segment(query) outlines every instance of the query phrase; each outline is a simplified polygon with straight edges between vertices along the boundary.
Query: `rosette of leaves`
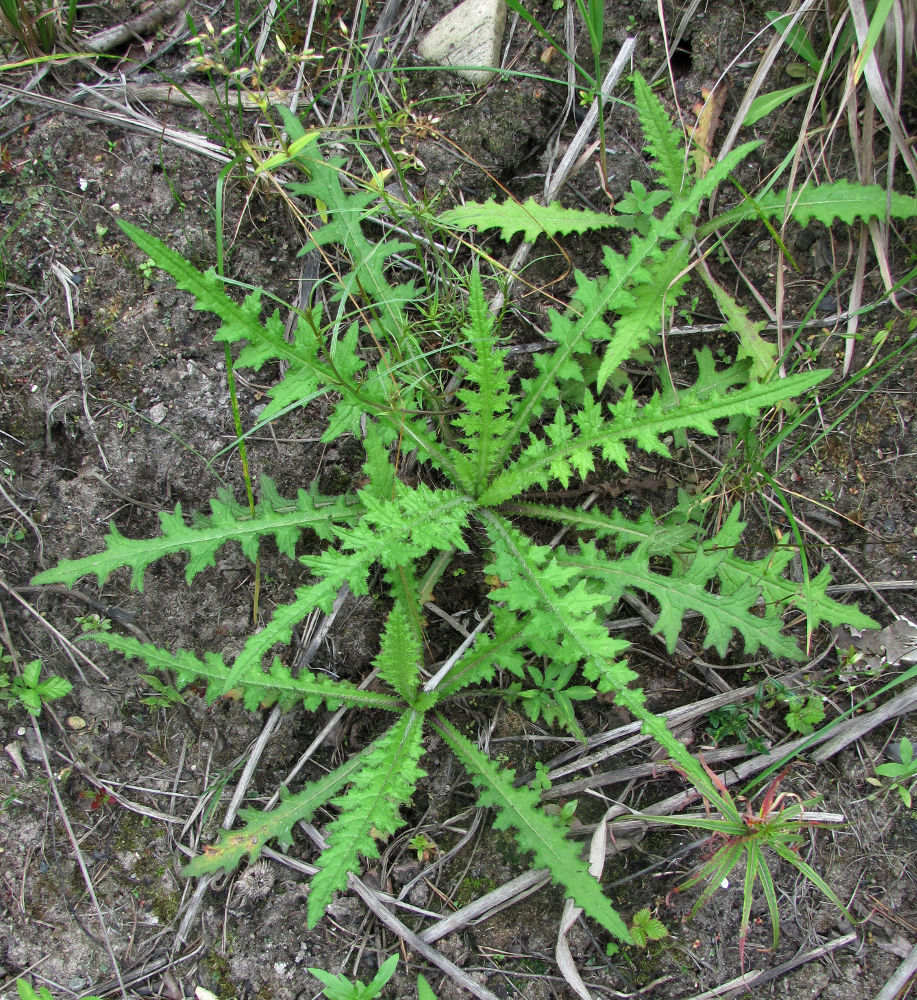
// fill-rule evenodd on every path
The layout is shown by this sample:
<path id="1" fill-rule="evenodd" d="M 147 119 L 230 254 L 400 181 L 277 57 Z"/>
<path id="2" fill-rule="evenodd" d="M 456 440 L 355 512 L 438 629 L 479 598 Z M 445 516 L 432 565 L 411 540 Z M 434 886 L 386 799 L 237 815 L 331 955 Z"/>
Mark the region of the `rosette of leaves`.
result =
<path id="1" fill-rule="evenodd" d="M 826 571 L 802 588 L 786 574 L 794 551 L 785 546 L 752 561 L 737 554 L 744 526 L 735 507 L 712 535 L 681 508 L 664 517 L 569 509 L 538 498 L 553 483 L 566 488 L 597 472 L 624 475 L 636 450 L 667 457 L 667 436 L 681 431 L 714 436 L 721 421 L 750 416 L 814 389 L 829 373 L 817 370 L 750 382 L 745 364 L 717 370 L 708 351 L 700 352 L 695 385 L 639 399 L 631 386 L 612 391 L 612 375 L 658 334 L 661 316 L 682 294 L 698 211 L 705 198 L 755 146 L 744 145 L 700 177 L 686 172 L 683 142 L 640 77 L 635 98 L 661 185 L 645 215 L 604 216 L 526 205 L 524 219 L 550 233 L 591 229 L 608 220 L 628 236 L 625 249 L 606 248 L 600 276 L 578 275 L 569 307 L 549 314 L 549 343 L 523 378 L 513 365 L 500 326 L 489 313 L 478 268 L 467 274 L 467 314 L 459 329 L 442 329 L 435 357 L 419 346 L 415 329 L 424 292 L 388 265 L 391 255 L 415 252 L 406 241 L 381 239 L 368 223 L 387 209 L 376 188 L 342 184 L 342 162 L 325 155 L 317 136 L 280 108 L 291 144 L 282 159 L 300 168 L 305 179 L 290 186 L 293 195 L 315 199 L 323 222 L 312 243 L 344 260 L 329 307 L 302 312 L 290 343 L 277 310 L 264 317 L 259 290 L 237 303 L 213 270 L 202 272 L 161 242 L 124 222 L 121 227 L 141 249 L 222 322 L 215 339 L 240 346 L 236 368 L 283 361 L 287 374 L 273 389 L 263 421 L 324 395 L 331 406 L 324 442 L 355 434 L 365 450 L 364 485 L 346 496 L 328 497 L 306 490 L 287 500 L 265 479 L 255 513 L 223 493 L 212 502 L 210 514 L 188 521 L 179 507 L 161 515 L 162 531 L 155 539 L 129 540 L 112 527 L 103 551 L 39 574 L 35 581 L 72 583 L 90 573 L 103 582 L 116 567 L 130 567 L 136 588 L 154 559 L 185 552 L 189 586 L 231 541 L 252 561 L 266 537 L 311 575 L 231 660 L 215 652 L 169 651 L 112 633 L 96 633 L 94 640 L 175 676 L 175 687 L 204 681 L 211 700 L 239 688 L 249 709 L 265 705 L 373 709 L 386 721 L 372 744 L 267 812 L 244 808 L 241 828 L 228 832 L 185 867 L 186 875 L 233 868 L 273 839 L 290 844 L 295 823 L 330 805 L 333 811 L 309 897 L 309 924 L 314 925 L 335 893 L 404 821 L 403 811 L 421 778 L 425 737 L 435 734 L 452 750 L 477 789 L 478 799 L 588 915 L 619 939 L 631 943 L 631 931 L 589 873 L 563 822 L 540 809 L 539 794 L 487 757 L 456 721 L 458 693 L 493 691 L 498 673 L 509 676 L 527 706 L 579 733 L 575 703 L 602 691 L 630 712 L 716 808 L 721 794 L 704 769 L 647 705 L 622 639 L 611 636 L 602 619 L 626 592 L 651 597 L 660 610 L 656 631 L 673 650 L 687 611 L 701 617 L 704 647 L 800 658 L 797 642 L 783 630 L 782 613 L 793 604 L 813 623 L 871 625 L 867 616 L 828 597 Z M 369 690 L 307 669 L 294 673 L 271 653 L 315 608 L 328 613 L 343 586 L 366 595 L 381 573 L 389 610 L 376 661 L 380 689 Z M 432 678 L 425 673 L 422 574 L 471 549 L 483 553 L 479 570 L 493 585 L 491 626 Z M 827 221 L 875 215 L 875 191 L 847 187 L 839 194 L 820 189 L 788 208 Z M 518 526 L 518 518 L 569 528 L 569 543 L 554 549 Z M 423 474 L 403 480 L 400 457 L 414 452 Z M 478 206 L 446 216 L 451 226 L 473 224 Z M 786 201 L 775 197 L 758 211 L 781 214 Z M 908 199 L 898 213 L 917 215 L 917 203 Z"/>

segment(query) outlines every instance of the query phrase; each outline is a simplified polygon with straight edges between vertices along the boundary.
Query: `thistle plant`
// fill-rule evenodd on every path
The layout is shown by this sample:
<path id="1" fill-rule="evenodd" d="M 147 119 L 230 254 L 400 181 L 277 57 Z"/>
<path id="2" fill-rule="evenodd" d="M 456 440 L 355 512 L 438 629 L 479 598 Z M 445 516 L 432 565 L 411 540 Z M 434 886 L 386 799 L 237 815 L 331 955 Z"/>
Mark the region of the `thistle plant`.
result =
<path id="1" fill-rule="evenodd" d="M 96 632 L 91 639 L 173 677 L 176 688 L 203 681 L 211 700 L 240 689 L 246 706 L 372 709 L 378 713 L 380 734 L 370 745 L 268 811 L 242 809 L 243 827 L 227 832 L 184 868 L 186 875 L 233 869 L 273 839 L 290 845 L 295 824 L 333 807 L 307 904 L 311 927 L 364 858 L 379 857 L 379 844 L 405 824 L 402 811 L 421 780 L 425 738 L 434 734 L 452 751 L 494 816 L 594 921 L 625 943 L 633 935 L 587 868 L 561 819 L 540 809 L 538 790 L 516 784 L 513 771 L 488 758 L 462 724 L 460 695 L 502 698 L 506 679 L 533 716 L 557 720 L 579 736 L 575 703 L 604 692 L 629 711 L 712 807 L 725 815 L 730 804 L 704 767 L 648 707 L 636 673 L 626 662 L 627 642 L 610 635 L 602 620 L 626 592 L 650 596 L 660 609 L 655 630 L 673 650 L 687 611 L 700 616 L 705 648 L 800 659 L 803 651 L 782 626 L 783 612 L 795 605 L 811 623 L 870 625 L 867 616 L 828 597 L 826 570 L 801 587 L 787 574 L 795 550 L 785 545 L 753 561 L 738 554 L 743 528 L 738 507 L 710 534 L 686 502 L 665 516 L 574 509 L 546 502 L 545 489 L 628 471 L 635 450 L 668 457 L 667 436 L 682 431 L 715 436 L 719 421 L 756 415 L 792 397 L 804 398 L 830 373 L 802 371 L 781 379 L 751 379 L 745 362 L 717 370 L 709 351 L 699 351 L 694 386 L 639 398 L 619 369 L 659 334 L 661 315 L 683 293 L 701 203 L 755 147 L 747 144 L 700 176 L 684 172 L 690 160 L 656 98 L 639 76 L 634 91 L 652 162 L 663 183 L 652 212 L 608 215 L 533 205 L 467 206 L 442 215 L 440 225 L 462 228 L 498 219 L 504 238 L 528 227 L 554 234 L 613 226 L 627 233 L 627 250 L 605 249 L 601 276 L 578 275 L 569 307 L 550 313 L 549 343 L 525 372 L 516 369 L 500 326 L 486 306 L 485 277 L 475 265 L 467 274 L 467 312 L 460 329 L 442 329 L 434 355 L 416 337 L 422 290 L 388 265 L 391 255 L 415 251 L 403 240 L 369 239 L 367 222 L 387 210 L 378 190 L 343 178 L 343 163 L 325 154 L 320 138 L 280 108 L 290 145 L 268 164 L 289 163 L 303 172 L 290 193 L 317 201 L 322 221 L 311 242 L 344 260 L 331 301 L 301 313 L 291 343 L 277 310 L 264 317 L 260 290 L 236 303 L 214 271 L 201 272 L 180 255 L 128 223 L 121 227 L 146 255 L 222 322 L 215 339 L 241 348 L 234 367 L 255 369 L 282 360 L 287 373 L 274 388 L 262 421 L 323 396 L 331 406 L 324 442 L 352 435 L 363 442 L 365 483 L 347 495 L 325 497 L 314 486 L 286 499 L 264 478 L 254 512 L 223 492 L 212 501 L 210 513 L 187 520 L 180 507 L 160 515 L 161 533 L 153 539 L 128 539 L 112 526 L 103 551 L 41 572 L 35 581 L 72 583 L 90 573 L 102 582 L 118 567 L 130 567 L 132 584 L 140 590 L 147 567 L 159 558 L 185 552 L 189 586 L 232 541 L 254 562 L 262 539 L 272 537 L 283 555 L 304 565 L 311 576 L 233 658 L 181 649 L 172 652 L 113 632 Z M 380 687 L 368 690 L 305 668 L 295 673 L 272 653 L 315 608 L 327 613 L 345 585 L 357 597 L 375 588 L 388 610 L 375 665 Z M 424 602 L 435 579 L 456 552 L 479 554 L 481 575 L 491 586 L 489 627 L 430 676 L 424 660 Z M 730 210 L 730 219 L 789 213 L 824 222 L 869 217 L 886 208 L 885 192 L 840 184 L 807 191 L 786 210 L 783 196 Z M 519 524 L 568 528 L 568 543 L 553 548 Z M 917 214 L 914 199 L 892 199 L 892 210 L 905 217 Z M 415 455 L 422 475 L 401 476 L 407 453 Z"/>

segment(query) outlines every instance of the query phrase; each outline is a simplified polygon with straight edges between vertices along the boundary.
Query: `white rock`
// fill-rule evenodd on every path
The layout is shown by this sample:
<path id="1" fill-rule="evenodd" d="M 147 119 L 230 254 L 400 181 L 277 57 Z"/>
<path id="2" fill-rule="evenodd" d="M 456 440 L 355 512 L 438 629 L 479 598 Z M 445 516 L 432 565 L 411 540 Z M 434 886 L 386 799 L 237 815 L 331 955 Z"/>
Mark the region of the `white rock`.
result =
<path id="1" fill-rule="evenodd" d="M 425 61 L 448 66 L 481 67 L 472 69 L 457 69 L 457 73 L 477 86 L 483 86 L 492 79 L 499 64 L 507 10 L 505 0 L 466 0 L 437 23 L 419 44 L 418 53 Z"/>

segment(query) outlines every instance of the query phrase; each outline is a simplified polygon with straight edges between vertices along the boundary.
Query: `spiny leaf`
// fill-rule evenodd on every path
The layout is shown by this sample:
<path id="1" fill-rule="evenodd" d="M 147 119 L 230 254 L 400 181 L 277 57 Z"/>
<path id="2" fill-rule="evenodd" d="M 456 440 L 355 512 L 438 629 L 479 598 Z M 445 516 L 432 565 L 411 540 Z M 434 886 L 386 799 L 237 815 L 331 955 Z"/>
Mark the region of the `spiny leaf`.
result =
<path id="1" fill-rule="evenodd" d="M 521 849 L 534 853 L 534 864 L 548 868 L 552 877 L 585 913 L 622 941 L 633 943 L 626 924 L 611 904 L 581 858 L 579 849 L 565 838 L 567 829 L 558 817 L 545 814 L 539 806 L 539 792 L 526 786 L 515 787 L 513 770 L 498 768 L 473 744 L 445 719 L 439 718 L 433 726 L 456 755 L 480 792 L 478 806 L 495 808 L 497 812 L 494 824 L 497 829 L 512 828 Z"/>
<path id="2" fill-rule="evenodd" d="M 772 191 L 753 199 L 745 200 L 736 207 L 725 212 L 699 230 L 700 235 L 738 222 L 760 218 L 792 218 L 804 227 L 814 219 L 829 227 L 836 220 L 849 224 L 859 220 L 894 218 L 907 219 L 917 217 L 917 198 L 886 189 L 877 185 L 861 185 L 842 180 L 815 185 L 809 183 L 790 193 L 783 191 Z"/>
<path id="3" fill-rule="evenodd" d="M 541 235 L 565 235 L 622 226 L 621 220 L 609 214 L 579 208 L 575 209 L 564 208 L 557 202 L 545 207 L 531 198 L 523 203 L 511 199 L 501 203 L 490 197 L 485 203 L 469 202 L 440 214 L 439 221 L 446 225 L 461 228 L 475 227 L 482 231 L 499 228 L 502 241 L 508 241 L 521 232 L 526 242 L 533 242 Z"/>
<path id="4" fill-rule="evenodd" d="M 457 359 L 464 372 L 464 384 L 455 394 L 467 409 L 451 422 L 460 431 L 470 454 L 456 461 L 456 468 L 466 489 L 477 491 L 483 487 L 491 471 L 493 453 L 497 443 L 502 441 L 510 424 L 508 415 L 512 402 L 506 365 L 507 351 L 498 347 L 494 321 L 486 305 L 479 271 L 476 266 L 469 281 L 469 315 L 472 325 L 463 332 L 474 353 L 474 359 L 461 354 Z"/>
<path id="5" fill-rule="evenodd" d="M 616 658 L 630 645 L 625 641 L 611 638 L 595 611 L 608 602 L 606 597 L 586 586 L 583 580 L 576 581 L 577 569 L 562 565 L 548 547 L 537 545 L 502 518 L 489 512 L 485 521 L 491 539 L 494 559 L 486 569 L 504 583 L 492 594 L 527 622 L 526 640 L 530 649 L 538 655 L 566 663 L 581 665 L 587 680 L 598 680 L 600 692 L 614 691 L 627 686 L 638 676 L 623 662 Z"/>
<path id="6" fill-rule="evenodd" d="M 419 634 L 410 621 L 403 603 L 397 601 L 388 616 L 382 637 L 380 651 L 373 663 L 381 678 L 403 697 L 409 703 L 413 701 L 417 686 L 419 669 L 423 661 L 423 652 Z"/>
<path id="7" fill-rule="evenodd" d="M 161 558 L 185 551 L 189 557 L 185 575 L 189 585 L 200 571 L 214 564 L 217 548 L 230 541 L 237 541 L 248 558 L 254 561 L 257 556 L 259 538 L 273 535 L 282 553 L 291 557 L 304 530 L 310 529 L 323 539 L 330 539 L 332 525 L 355 520 L 360 509 L 345 497 L 326 498 L 300 489 L 295 501 L 286 500 L 279 495 L 272 481 L 262 477 L 262 496 L 253 517 L 249 508 L 237 502 L 228 491 L 221 490 L 217 498 L 211 501 L 211 516 L 197 516 L 191 525 L 186 524 L 179 503 L 173 513 L 160 512 L 161 536 L 150 539 L 129 539 L 122 535 L 112 523 L 103 552 L 74 560 L 63 560 L 55 567 L 40 573 L 33 579 L 36 584 L 62 582 L 70 586 L 83 575 L 94 574 L 101 585 L 116 568 L 128 565 L 132 570 L 132 586 L 142 592 L 144 572 L 149 565 Z"/>
<path id="8" fill-rule="evenodd" d="M 345 160 L 338 158 L 325 159 L 316 143 L 301 148 L 295 159 L 309 175 L 308 182 L 288 184 L 291 193 L 313 197 L 325 204 L 330 220 L 311 235 L 313 243 L 319 247 L 337 243 L 344 249 L 353 265 L 353 271 L 341 275 L 342 284 L 338 296 L 348 295 L 367 300 L 376 317 L 372 324 L 397 352 L 406 326 L 404 307 L 418 297 L 412 281 L 393 286 L 386 280 L 384 270 L 385 262 L 392 254 L 412 249 L 410 244 L 393 240 L 373 244 L 365 236 L 361 227 L 362 220 L 370 216 L 380 205 L 379 191 L 369 188 L 345 192 L 340 181 Z M 283 108 L 282 113 L 288 129 L 293 127 L 294 116 Z"/>
<path id="9" fill-rule="evenodd" d="M 294 678 L 291 673 L 276 657 L 267 673 L 260 670 L 243 673 L 230 682 L 231 670 L 217 653 L 208 652 L 202 661 L 190 651 L 179 649 L 174 654 L 153 645 L 110 632 L 86 633 L 81 639 L 96 641 L 126 656 L 140 658 L 153 670 L 176 671 L 176 685 L 179 690 L 196 680 L 207 681 L 207 698 L 209 702 L 229 692 L 237 682 L 242 688 L 245 707 L 251 710 L 278 702 L 286 709 L 300 702 L 311 712 L 324 705 L 334 710 L 343 704 L 399 711 L 404 707 L 400 700 L 382 692 L 361 690 L 349 682 L 303 670 Z"/>
<path id="10" fill-rule="evenodd" d="M 597 388 L 603 389 L 609 379 L 635 352 L 638 347 L 653 340 L 661 330 L 664 317 L 662 303 L 675 302 L 687 279 L 691 245 L 686 239 L 670 246 L 663 259 L 650 261 L 646 266 L 646 280 L 632 288 L 632 300 L 613 325 L 613 333 L 603 355 L 596 379 Z M 663 290 L 664 300 L 659 296 Z"/>
<path id="11" fill-rule="evenodd" d="M 506 609 L 498 607 L 494 612 L 494 637 L 482 636 L 452 667 L 436 690 L 437 698 L 442 699 L 448 697 L 469 686 L 492 678 L 497 665 L 515 676 L 523 676 L 524 659 L 520 651 L 524 644 L 529 626 Z"/>
<path id="12" fill-rule="evenodd" d="M 331 531 L 341 546 L 301 560 L 319 579 L 317 583 L 297 588 L 292 602 L 277 607 L 270 621 L 246 641 L 225 681 L 227 689 L 238 683 L 243 676 L 258 676 L 264 657 L 275 643 L 288 643 L 295 627 L 316 607 L 329 614 L 339 589 L 346 582 L 357 597 L 368 593 L 370 572 L 377 562 L 388 569 L 419 559 L 432 550 L 455 548 L 464 550 L 466 546 L 461 534 L 471 505 L 470 499 L 447 490 L 434 491 L 421 483 L 415 490 L 396 480 L 394 497 L 390 500 L 377 498 L 369 491 L 361 491 L 358 495 L 363 504 L 363 518 L 353 526 L 333 525 Z"/>
<path id="13" fill-rule="evenodd" d="M 726 554 L 712 546 L 710 552 L 699 550 L 686 570 L 669 574 L 654 573 L 645 553 L 637 551 L 624 558 L 607 558 L 592 542 L 581 543 L 579 552 L 560 553 L 557 558 L 562 565 L 575 566 L 584 576 L 601 582 L 602 593 L 617 601 L 626 590 L 649 593 L 658 603 L 661 612 L 654 630 L 664 637 L 669 653 L 673 652 L 681 630 L 683 616 L 692 611 L 701 613 L 708 627 L 703 646 L 712 647 L 723 657 L 735 631 L 742 635 L 746 650 L 752 654 L 763 646 L 773 655 L 799 659 L 802 655 L 795 642 L 782 633 L 782 621 L 771 608 L 765 608 L 763 617 L 755 611 L 760 592 L 747 578 L 743 586 L 725 594 L 711 592 L 709 586 Z"/>
<path id="14" fill-rule="evenodd" d="M 238 815 L 246 824 L 239 830 L 224 832 L 217 844 L 205 846 L 203 853 L 194 858 L 182 868 L 182 874 L 191 877 L 222 870 L 227 873 L 234 871 L 247 854 L 250 863 L 256 861 L 264 846 L 273 839 L 286 846 L 292 845 L 292 829 L 299 821 L 306 821 L 339 790 L 353 779 L 354 774 L 363 764 L 363 755 L 356 754 L 332 772 L 305 786 L 300 792 L 293 794 L 283 791 L 281 802 L 276 808 L 265 812 L 254 808 L 241 808 Z"/>
<path id="15" fill-rule="evenodd" d="M 410 800 L 417 782 L 425 773 L 416 765 L 422 752 L 422 714 L 410 710 L 386 733 L 375 742 L 362 761 L 362 767 L 354 776 L 351 788 L 332 802 L 340 808 L 340 815 L 332 822 L 327 834 L 329 845 L 321 854 L 317 863 L 319 870 L 312 880 L 307 911 L 309 929 L 313 928 L 325 911 L 335 891 L 344 888 L 349 873 L 357 871 L 360 855 L 370 858 L 380 857 L 376 839 L 384 839 L 405 824 L 398 809 Z"/>
<path id="16" fill-rule="evenodd" d="M 723 594 L 733 593 L 749 585 L 759 592 L 766 607 L 779 608 L 797 607 L 808 614 L 816 625 L 824 622 L 832 626 L 848 622 L 859 628 L 875 628 L 874 621 L 853 606 L 840 604 L 826 594 L 830 576 L 826 567 L 811 581 L 808 590 L 783 575 L 796 554 L 790 546 L 784 545 L 758 560 L 748 561 L 736 554 L 735 547 L 744 528 L 737 505 L 730 512 L 714 544 L 725 556 L 717 567 L 718 590 Z M 702 526 L 686 519 L 684 510 L 676 509 L 664 522 L 657 521 L 649 510 L 633 521 L 617 511 L 607 515 L 595 509 L 582 511 L 531 503 L 517 503 L 508 509 L 522 516 L 548 520 L 582 532 L 595 532 L 597 538 L 612 539 L 618 552 L 634 546 L 647 557 L 662 556 L 689 563 L 698 551 L 711 543 L 697 537 Z"/>
<path id="17" fill-rule="evenodd" d="M 733 296 L 709 274 L 703 274 L 704 281 L 713 294 L 729 328 L 738 336 L 740 345 L 739 356 L 751 359 L 753 376 L 758 379 L 766 378 L 773 372 L 777 358 L 777 346 L 761 338 L 761 332 L 765 327 L 765 321 L 754 322 L 749 318 L 747 310 L 737 302 Z"/>
<path id="18" fill-rule="evenodd" d="M 722 395 L 705 392 L 702 398 L 690 391 L 682 395 L 677 405 L 667 407 L 658 393 L 641 407 L 635 400 L 632 387 L 628 386 L 622 398 L 608 407 L 610 419 L 601 417 L 589 397 L 581 410 L 572 415 L 572 425 L 559 407 L 553 423 L 545 426 L 546 438 L 532 440 L 515 461 L 496 477 L 480 499 L 483 504 L 496 505 L 512 498 L 536 483 L 544 485 L 552 478 L 569 479 L 575 469 L 591 469 L 591 454 L 600 450 L 603 458 L 627 470 L 628 453 L 623 441 L 633 440 L 639 449 L 667 457 L 669 453 L 663 435 L 681 428 L 692 428 L 704 434 L 715 434 L 714 420 L 740 414 L 752 415 L 793 395 L 804 393 L 831 374 L 825 370 L 795 375 L 767 383 L 755 384 Z"/>
<path id="19" fill-rule="evenodd" d="M 681 133 L 674 129 L 658 98 L 654 95 L 640 73 L 634 73 L 634 96 L 647 149 L 651 155 L 651 165 L 660 175 L 666 187 L 676 195 L 683 190 L 687 176 L 687 161 L 684 139 Z"/>

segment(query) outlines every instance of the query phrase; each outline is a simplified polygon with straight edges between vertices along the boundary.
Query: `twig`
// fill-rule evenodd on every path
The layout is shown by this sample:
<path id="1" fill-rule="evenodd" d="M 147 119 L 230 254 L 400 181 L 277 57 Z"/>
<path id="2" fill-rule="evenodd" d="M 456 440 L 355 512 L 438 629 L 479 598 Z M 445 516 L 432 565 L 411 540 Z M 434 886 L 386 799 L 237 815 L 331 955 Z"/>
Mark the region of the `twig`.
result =
<path id="1" fill-rule="evenodd" d="M 348 876 L 348 888 L 355 892 L 381 922 L 403 940 L 407 946 L 421 955 L 481 1000 L 498 1000 L 497 996 L 481 985 L 405 925 L 387 909 L 387 905 L 396 904 L 395 900 L 389 901 L 371 889 L 354 874 Z M 263 855 L 308 875 L 313 875 L 318 869 L 297 859 L 287 857 L 269 848 L 264 848 Z M 327 846 L 321 835 L 307 824 L 299 823 L 300 827 L 306 831 L 319 848 Z"/>
<path id="2" fill-rule="evenodd" d="M 153 6 L 131 20 L 96 33 L 83 42 L 83 50 L 94 53 L 105 53 L 136 38 L 140 38 L 156 29 L 169 18 L 177 14 L 186 4 L 188 0 L 162 0 L 162 3 Z"/>
<path id="3" fill-rule="evenodd" d="M 348 879 L 348 886 L 357 893 L 367 906 L 381 922 L 400 938 L 410 948 L 418 953 L 475 996 L 483 1000 L 498 1000 L 497 995 L 475 981 L 471 976 L 429 945 L 393 915 L 371 890 L 357 877 L 351 873 Z"/>
<path id="4" fill-rule="evenodd" d="M 35 535 L 38 543 L 38 561 L 40 566 L 44 569 L 44 551 L 43 538 L 37 525 L 32 518 L 27 515 L 15 502 L 9 495 L 3 486 L 2 481 L 0 481 L 0 493 L 14 510 L 19 514 L 30 527 Z"/>
<path id="5" fill-rule="evenodd" d="M 30 604 L 21 597 L 17 591 L 6 583 L 2 576 L 0 576 L 0 587 L 41 622 L 43 626 L 61 643 L 69 655 L 76 655 L 101 676 L 106 681 L 111 681 L 110 677 L 85 654 L 61 633 Z M 77 666 L 76 668 L 84 684 L 88 683 Z"/>
<path id="6" fill-rule="evenodd" d="M 838 753 L 847 746 L 875 728 L 890 719 L 907 714 L 917 706 L 917 684 L 914 684 L 899 695 L 882 704 L 872 711 L 850 719 L 835 728 L 829 741 L 811 756 L 816 763 L 821 763 Z"/>
<path id="7" fill-rule="evenodd" d="M 877 996 L 875 1000 L 895 1000 L 902 995 L 910 980 L 917 972 L 917 945 L 915 945 Z"/>
<path id="8" fill-rule="evenodd" d="M 222 825 L 224 829 L 230 829 L 250 783 L 251 778 L 269 739 L 281 718 L 283 710 L 275 706 L 253 747 L 226 812 Z M 175 940 L 176 948 L 187 939 L 187 934 L 201 907 L 204 897 L 214 878 L 213 874 L 209 873 L 201 877 L 185 909 Z"/>
<path id="9" fill-rule="evenodd" d="M 822 958 L 836 950 L 854 943 L 858 936 L 852 932 L 808 952 L 798 955 L 782 964 L 761 972 L 748 972 L 737 978 L 688 999 L 691 1000 L 713 1000 L 718 997 L 724 1000 L 734 995 L 745 993 L 751 988 L 773 980 L 803 964 Z"/>

